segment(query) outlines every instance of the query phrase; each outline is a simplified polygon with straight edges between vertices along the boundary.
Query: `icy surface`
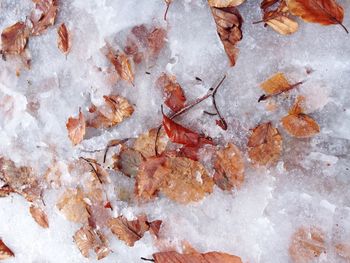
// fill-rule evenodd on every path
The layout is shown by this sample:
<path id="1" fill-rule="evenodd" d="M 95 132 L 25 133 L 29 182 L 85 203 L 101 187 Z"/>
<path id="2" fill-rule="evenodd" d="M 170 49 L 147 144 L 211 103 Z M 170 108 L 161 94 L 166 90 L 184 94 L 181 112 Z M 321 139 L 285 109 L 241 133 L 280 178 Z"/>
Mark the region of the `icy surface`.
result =
<path id="1" fill-rule="evenodd" d="M 284 150 L 279 164 L 274 168 L 247 168 L 244 186 L 238 191 L 225 193 L 218 189 L 201 202 L 184 206 L 160 197 L 153 202 L 142 206 L 133 206 L 119 201 L 117 212 L 131 218 L 144 210 L 151 219 L 160 219 L 164 221 L 163 238 L 175 247 L 180 247 L 182 240 L 186 240 L 200 251 L 222 251 L 240 256 L 244 262 L 278 263 L 289 262 L 288 248 L 291 235 L 299 226 L 315 224 L 321 227 L 329 239 L 334 238 L 350 241 L 350 99 L 350 37 L 338 26 L 321 27 L 315 24 L 300 23 L 300 30 L 292 36 L 280 36 L 269 28 L 251 24 L 261 18 L 258 0 L 248 0 L 239 8 L 244 18 L 243 39 L 239 44 L 240 52 L 237 65 L 230 69 L 206 0 L 175 0 L 169 11 L 167 24 L 163 20 L 164 4 L 162 0 L 75 0 L 63 1 L 56 24 L 65 22 L 72 32 L 73 44 L 71 52 L 66 58 L 57 48 L 56 26 L 52 27 L 43 35 L 30 40 L 29 47 L 32 57 L 32 68 L 28 71 L 24 70 L 16 77 L 16 65 L 0 60 L 0 155 L 10 158 L 19 165 L 27 165 L 35 168 L 39 177 L 54 160 L 59 160 L 67 172 L 62 176 L 64 185 L 77 184 L 66 168 L 68 161 L 80 156 L 82 150 L 102 149 L 110 139 L 134 137 L 160 123 L 162 98 L 154 86 L 156 78 L 165 70 L 177 76 L 189 100 L 203 95 L 214 82 L 226 73 L 228 77 L 217 95 L 219 107 L 228 122 L 229 131 L 222 131 L 210 116 L 203 115 L 203 109 L 210 107 L 210 100 L 195 108 L 181 119 L 184 123 L 219 140 L 234 142 L 246 155 L 246 144 L 249 130 L 261 122 L 270 120 L 279 127 L 284 139 Z M 15 195 L 0 199 L 0 235 L 17 255 L 6 262 L 96 262 L 82 258 L 71 237 L 80 226 L 65 220 L 55 207 L 60 191 L 47 190 L 44 197 L 50 222 L 50 229 L 41 229 L 31 217 L 28 211 L 29 204 L 21 197 Z M 123 81 L 113 86 L 107 84 L 103 75 L 97 68 L 106 68 L 108 63 L 101 51 L 105 42 L 141 23 L 163 26 L 168 29 L 167 45 L 156 64 L 136 72 L 135 88 Z M 294 139 L 285 133 L 278 120 L 287 113 L 290 105 L 281 98 L 277 111 L 268 112 L 264 103 L 256 103 L 261 93 L 259 83 L 278 71 L 284 72 L 291 82 L 306 81 L 304 85 L 290 93 L 305 95 L 309 112 L 320 124 L 321 132 L 312 139 Z M 92 103 L 102 103 L 102 95 L 118 93 L 128 98 L 136 106 L 134 115 L 117 127 L 89 136 L 79 147 L 72 147 L 65 125 L 68 118 L 76 115 L 81 106 L 85 111 Z M 131 248 L 112 236 L 108 236 L 113 253 L 99 262 L 141 262 L 140 257 L 150 257 L 158 249 L 147 234 Z M 2 0 L 0 4 L 0 30 L 20 20 L 24 21 L 33 6 L 30 0 Z M 350 28 L 350 1 L 339 1 L 345 8 L 345 25 Z M 343 262 L 331 252 L 322 262 Z M 125 179 L 116 174 L 114 180 L 116 184 Z M 339 227 L 342 235 L 334 237 Z M 313 69 L 311 74 L 306 74 L 306 69 Z M 202 78 L 202 83 L 194 77 Z M 144 74 L 147 69 L 151 74 Z"/>

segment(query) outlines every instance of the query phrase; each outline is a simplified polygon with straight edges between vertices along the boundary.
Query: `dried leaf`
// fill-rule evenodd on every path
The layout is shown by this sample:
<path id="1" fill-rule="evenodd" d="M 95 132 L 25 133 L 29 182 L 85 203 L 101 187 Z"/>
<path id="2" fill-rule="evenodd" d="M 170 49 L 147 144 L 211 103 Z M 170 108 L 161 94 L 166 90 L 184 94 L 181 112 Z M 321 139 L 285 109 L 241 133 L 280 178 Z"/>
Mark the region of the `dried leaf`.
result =
<path id="1" fill-rule="evenodd" d="M 263 0 L 261 3 L 260 8 L 265 11 L 266 10 L 270 7 L 279 2 L 281 0 Z"/>
<path id="2" fill-rule="evenodd" d="M 41 227 L 45 228 L 49 228 L 49 225 L 48 218 L 45 212 L 40 208 L 33 205 L 31 205 L 29 211 L 33 218 Z"/>
<path id="3" fill-rule="evenodd" d="M 305 263 L 312 262 L 316 258 L 320 256 L 321 254 L 326 252 L 324 233 L 319 229 L 315 227 L 301 227 L 293 234 L 289 248 L 289 254 L 293 262 L 298 263 Z"/>
<path id="4" fill-rule="evenodd" d="M 6 197 L 10 194 L 15 192 L 10 186 L 6 185 L 5 185 L 1 187 L 0 190 L 0 197 Z"/>
<path id="5" fill-rule="evenodd" d="M 71 45 L 70 40 L 70 34 L 65 24 L 63 22 L 58 29 L 57 31 L 58 35 L 58 47 L 61 51 L 62 53 L 66 55 L 69 53 Z"/>
<path id="6" fill-rule="evenodd" d="M 73 222 L 85 223 L 88 220 L 89 214 L 87 210 L 87 206 L 84 200 L 84 196 L 82 190 L 80 189 L 76 189 L 78 190 L 67 190 L 60 199 L 57 204 L 57 208 L 63 213 L 66 218 L 67 219 Z"/>
<path id="7" fill-rule="evenodd" d="M 285 77 L 283 73 L 277 73 L 262 83 L 261 82 L 260 86 L 264 91 L 267 95 L 265 95 L 265 94 L 260 97 L 259 101 L 263 100 L 267 100 L 266 99 L 284 92 L 290 90 L 292 87 L 289 83 L 287 79 Z"/>
<path id="8" fill-rule="evenodd" d="M 295 33 L 298 29 L 298 23 L 291 19 L 285 16 L 281 15 L 269 20 L 265 22 L 273 29 L 277 32 L 283 35 L 289 35 Z"/>
<path id="9" fill-rule="evenodd" d="M 165 131 L 169 138 L 172 142 L 182 144 L 188 146 L 196 146 L 206 144 L 213 144 L 211 138 L 206 137 L 199 134 L 176 123 L 165 115 L 163 113 L 163 126 Z"/>
<path id="10" fill-rule="evenodd" d="M 242 261 L 239 257 L 225 253 L 221 252 L 210 252 L 201 254 L 199 253 L 181 254 L 177 252 L 173 251 L 169 251 L 167 252 L 161 252 L 153 254 L 153 257 L 156 263 L 190 263 L 188 262 L 195 263 L 242 263 Z"/>
<path id="11" fill-rule="evenodd" d="M 111 47 L 107 47 L 108 49 L 106 56 L 108 59 L 113 65 L 120 78 L 128 82 L 133 85 L 134 85 L 134 75 L 132 67 L 129 59 L 126 55 L 126 54 L 120 51 L 115 52 Z"/>
<path id="12" fill-rule="evenodd" d="M 208 4 L 212 7 L 219 7 L 217 8 L 228 7 L 237 6 L 243 3 L 246 0 L 208 0 Z"/>
<path id="13" fill-rule="evenodd" d="M 32 24 L 31 34 L 37 36 L 43 33 L 48 27 L 53 25 L 55 23 L 55 19 L 58 11 L 58 0 L 32 0 L 35 4 L 36 5 L 36 9 L 31 13 L 30 20 Z"/>
<path id="14" fill-rule="evenodd" d="M 12 55 L 21 55 L 24 51 L 27 45 L 28 41 L 29 33 L 25 23 L 21 22 L 18 22 L 13 25 L 4 29 L 1 35 L 1 52 L 5 55 L 9 54 Z"/>
<path id="15" fill-rule="evenodd" d="M 137 151 L 132 149 L 127 148 L 122 150 L 116 158 L 115 167 L 118 171 L 119 170 L 127 176 L 131 177 L 135 177 L 137 174 L 140 166 L 143 160 L 141 153 Z"/>
<path id="16" fill-rule="evenodd" d="M 277 128 L 274 128 L 270 122 L 261 124 L 254 128 L 248 142 L 248 147 L 250 147 L 248 153 L 250 158 L 254 163 L 262 165 L 271 165 L 277 162 L 280 156 L 282 149 L 282 138 Z"/>
<path id="17" fill-rule="evenodd" d="M 162 224 L 162 220 L 156 220 L 149 223 L 149 232 L 157 238 L 160 236 L 158 236 L 160 229 L 160 228 Z"/>
<path id="18" fill-rule="evenodd" d="M 151 56 L 155 57 L 159 55 L 160 52 L 163 48 L 165 44 L 166 33 L 167 33 L 165 29 L 161 28 L 155 28 L 148 36 L 148 46 Z"/>
<path id="19" fill-rule="evenodd" d="M 231 66 L 235 65 L 238 53 L 238 49 L 234 46 L 242 39 L 242 33 L 241 28 L 243 20 L 238 10 L 234 7 L 221 8 L 211 7 L 211 9 L 216 25 L 219 36 L 223 44 L 226 53 L 230 61 Z"/>
<path id="20" fill-rule="evenodd" d="M 292 14 L 300 17 L 307 22 L 318 23 L 323 25 L 327 25 L 338 24 L 342 26 L 344 30 L 348 33 L 348 31 L 342 23 L 344 16 L 344 11 L 342 7 L 338 4 L 337 4 L 335 0 L 286 0 L 287 5 L 289 9 Z"/>
<path id="21" fill-rule="evenodd" d="M 104 97 L 106 104 L 97 108 L 97 112 L 95 112 L 95 116 L 88 122 L 88 125 L 95 128 L 109 128 L 114 126 L 120 123 L 133 114 L 134 110 L 132 106 L 127 99 L 121 96 L 115 95 L 105 96 Z"/>
<path id="22" fill-rule="evenodd" d="M 159 190 L 169 198 L 177 202 L 185 204 L 199 201 L 212 192 L 213 186 L 212 178 L 208 176 L 207 172 L 201 164 L 188 158 L 180 157 L 169 157 L 163 165 L 158 167 L 154 174 L 154 178 L 162 178 L 162 181 L 160 185 Z"/>
<path id="23" fill-rule="evenodd" d="M 6 246 L 6 245 L 2 240 L 1 238 L 0 241 L 0 260 L 4 260 L 7 259 L 11 257 L 15 257 L 15 255 L 11 250 L 10 248 Z"/>
<path id="24" fill-rule="evenodd" d="M 155 148 L 155 144 L 157 139 L 157 149 L 159 155 L 160 154 L 164 151 L 166 147 L 168 142 L 168 138 L 163 129 L 160 130 L 157 138 L 157 134 L 158 130 L 157 128 L 152 128 L 147 132 L 143 134 L 140 135 L 136 140 L 134 144 L 133 148 L 142 154 L 143 157 L 148 158 L 156 155 Z"/>
<path id="25" fill-rule="evenodd" d="M 128 221 L 125 217 L 121 216 L 119 216 L 119 217 L 111 219 L 109 222 L 109 226 L 113 234 L 117 236 L 120 240 L 124 241 L 127 245 L 131 247 L 134 246 L 135 242 L 142 238 L 145 232 L 149 230 L 149 225 L 147 221 L 147 217 L 145 216 L 139 216 L 136 220 Z"/>
<path id="26" fill-rule="evenodd" d="M 85 134 L 86 127 L 85 120 L 84 116 L 80 110 L 78 118 L 76 118 L 70 117 L 67 122 L 66 125 L 66 127 L 68 131 L 68 136 L 74 145 L 76 145 L 80 143 L 83 139 Z"/>
<path id="27" fill-rule="evenodd" d="M 98 260 L 99 260 L 105 257 L 110 253 L 110 249 L 108 247 L 108 242 L 107 240 L 101 232 L 97 231 L 92 228 L 88 226 L 83 226 L 74 234 L 73 239 L 81 253 L 84 257 L 88 258 L 90 250 L 94 250 L 96 254 Z"/>
<path id="28" fill-rule="evenodd" d="M 176 80 L 175 76 L 171 76 L 164 73 L 158 78 L 156 85 L 160 88 L 161 88 L 165 98 L 165 103 L 172 111 L 176 112 L 180 110 L 185 106 L 186 98 L 184 93 L 181 87 L 176 81 Z"/>
<path id="29" fill-rule="evenodd" d="M 223 190 L 230 190 L 235 187 L 235 188 L 239 188 L 242 184 L 244 180 L 244 162 L 240 150 L 234 145 L 230 142 L 224 149 L 220 150 L 216 153 L 216 159 L 214 165 L 215 173 L 213 178 L 216 185 Z"/>
<path id="30" fill-rule="evenodd" d="M 348 243 L 340 243 L 335 245 L 335 250 L 338 255 L 348 260 L 350 260 L 350 244 Z"/>

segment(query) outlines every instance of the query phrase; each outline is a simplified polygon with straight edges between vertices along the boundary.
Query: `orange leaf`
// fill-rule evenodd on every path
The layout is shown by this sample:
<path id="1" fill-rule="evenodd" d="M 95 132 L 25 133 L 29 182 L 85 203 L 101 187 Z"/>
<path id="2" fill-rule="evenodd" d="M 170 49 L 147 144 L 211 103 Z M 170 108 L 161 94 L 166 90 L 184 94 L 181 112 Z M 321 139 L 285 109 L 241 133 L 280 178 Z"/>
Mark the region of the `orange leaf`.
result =
<path id="1" fill-rule="evenodd" d="M 63 52 L 61 53 L 65 54 L 65 55 L 69 53 L 70 49 L 70 44 L 71 46 L 69 32 L 65 24 L 63 22 L 58 29 L 57 31 L 58 35 L 58 48 Z"/>
<path id="2" fill-rule="evenodd" d="M 216 153 L 216 159 L 214 165 L 215 173 L 213 178 L 216 185 L 223 190 L 230 190 L 235 187 L 239 188 L 244 180 L 244 164 L 241 152 L 236 146 L 230 143 L 224 149 L 220 150 Z"/>
<path id="3" fill-rule="evenodd" d="M 248 153 L 251 160 L 255 163 L 262 165 L 269 165 L 273 164 L 277 162 L 280 156 L 282 149 L 282 138 L 277 128 L 274 128 L 270 122 L 261 124 L 254 128 L 248 142 L 248 147 L 250 147 Z"/>
<path id="4" fill-rule="evenodd" d="M 217 32 L 223 44 L 226 53 L 230 61 L 231 66 L 235 65 L 238 53 L 238 49 L 234 46 L 242 39 L 242 33 L 241 28 L 243 20 L 239 12 L 235 7 L 230 7 L 222 8 L 210 7 L 217 27 Z"/>
<path id="5" fill-rule="evenodd" d="M 221 252 L 210 252 L 201 254 L 199 253 L 181 254 L 177 252 L 173 251 L 169 251 L 167 252 L 161 252 L 153 254 L 153 257 L 156 263 L 190 263 L 188 262 L 195 263 L 242 263 L 240 257 Z"/>
<path id="6" fill-rule="evenodd" d="M 0 241 L 0 260 L 4 260 L 15 256 L 13 252 L 12 252 L 10 248 L 8 248 L 4 242 L 3 242 L 1 238 Z"/>
<path id="7" fill-rule="evenodd" d="M 49 224 L 47 216 L 45 212 L 40 208 L 33 205 L 31 205 L 30 208 L 30 213 L 35 221 L 42 227 L 44 228 L 48 228 L 49 226 Z"/>
<path id="8" fill-rule="evenodd" d="M 168 138 L 163 129 L 160 130 L 157 138 L 157 133 L 158 129 L 156 128 L 152 128 L 147 132 L 138 136 L 138 137 L 135 142 L 133 148 L 142 154 L 143 157 L 148 158 L 156 155 L 155 151 L 155 147 L 156 139 L 157 139 L 157 150 L 160 155 L 164 151 L 166 147 L 168 142 Z"/>
<path id="9" fill-rule="evenodd" d="M 113 65 L 120 78 L 128 82 L 133 85 L 134 79 L 134 75 L 132 67 L 127 55 L 120 51 L 115 52 L 111 47 L 107 47 L 108 49 L 106 56 L 108 59 Z"/>
<path id="10" fill-rule="evenodd" d="M 327 25 L 338 24 L 342 26 L 347 33 L 349 32 L 342 23 L 344 16 L 344 11 L 342 7 L 338 4 L 337 4 L 335 0 L 286 0 L 287 5 L 289 9 L 292 14 L 300 17 L 307 22 L 318 23 L 323 25 Z"/>
<path id="11" fill-rule="evenodd" d="M 348 260 L 350 260 L 350 244 L 348 243 L 339 243 L 335 245 L 335 250 L 338 255 Z"/>
<path id="12" fill-rule="evenodd" d="M 306 138 L 311 137 L 315 135 L 320 132 L 320 128 L 316 121 L 307 115 L 306 115 L 302 113 L 295 115 L 296 114 L 288 115 L 282 118 L 282 124 L 285 130 L 291 135 L 298 138 Z"/>
<path id="13" fill-rule="evenodd" d="M 20 55 L 25 49 L 27 45 L 29 34 L 28 30 L 24 22 L 18 22 L 13 25 L 4 29 L 1 35 L 1 42 L 2 50 L 1 48 L 2 53 L 6 55 L 7 54 Z"/>
<path id="14" fill-rule="evenodd" d="M 55 23 L 55 19 L 58 11 L 58 0 L 33 0 L 36 6 L 36 10 L 31 13 L 30 20 L 32 24 L 31 34 L 37 36 L 43 33 L 47 28 Z"/>
<path id="15" fill-rule="evenodd" d="M 84 116 L 80 110 L 78 118 L 74 118 L 70 117 L 67 122 L 66 125 L 68 131 L 68 135 L 74 146 L 78 144 L 83 140 L 85 133 L 86 125 Z"/>
<path id="16" fill-rule="evenodd" d="M 224 7 L 228 7 L 237 6 L 243 3 L 246 0 L 208 0 L 208 4 L 213 7 L 217 7 L 221 8 Z"/>

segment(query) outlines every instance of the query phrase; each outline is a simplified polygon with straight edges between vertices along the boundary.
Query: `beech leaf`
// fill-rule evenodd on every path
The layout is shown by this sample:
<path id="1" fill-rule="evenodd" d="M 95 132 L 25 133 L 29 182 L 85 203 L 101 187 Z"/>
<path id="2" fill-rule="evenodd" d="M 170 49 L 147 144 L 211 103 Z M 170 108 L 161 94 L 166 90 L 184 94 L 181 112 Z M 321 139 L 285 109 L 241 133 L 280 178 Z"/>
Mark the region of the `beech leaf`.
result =
<path id="1" fill-rule="evenodd" d="M 209 5 L 213 7 L 217 7 L 221 8 L 224 7 L 228 7 L 237 6 L 243 3 L 246 0 L 208 0 Z"/>
<path id="2" fill-rule="evenodd" d="M 163 48 L 165 44 L 166 33 L 167 33 L 165 29 L 161 28 L 155 28 L 148 36 L 147 41 L 148 39 L 148 46 L 151 56 L 156 57 L 158 56 L 160 52 Z"/>
<path id="3" fill-rule="evenodd" d="M 31 205 L 29 210 L 31 215 L 38 225 L 39 225 L 43 228 L 49 228 L 49 225 L 48 218 L 45 212 L 40 208 L 33 205 Z"/>
<path id="4" fill-rule="evenodd" d="M 85 134 L 86 127 L 85 120 L 84 116 L 80 110 L 78 118 L 76 118 L 70 117 L 67 122 L 66 125 L 66 127 L 68 131 L 68 136 L 74 145 L 76 145 L 80 143 L 83 139 Z"/>
<path id="5" fill-rule="evenodd" d="M 168 138 L 166 134 L 163 129 L 159 129 L 159 134 L 157 128 L 153 128 L 148 131 L 148 132 L 144 133 L 139 136 L 138 137 L 134 143 L 133 148 L 142 154 L 143 157 L 148 158 L 156 155 L 155 148 L 155 144 L 157 140 L 157 150 L 160 155 L 164 151 L 166 147 L 168 142 Z M 157 133 L 158 133 L 158 137 L 157 138 Z"/>
<path id="6" fill-rule="evenodd" d="M 4 29 L 1 35 L 1 52 L 5 55 L 9 54 L 12 55 L 18 55 L 22 54 L 26 47 L 28 42 L 29 33 L 25 23 L 21 22 L 20 22 L 15 23 L 15 24 Z"/>
<path id="7" fill-rule="evenodd" d="M 348 243 L 339 243 L 334 246 L 335 248 L 336 253 L 340 256 L 346 259 L 346 260 L 350 260 L 350 244 Z"/>
<path id="8" fill-rule="evenodd" d="M 66 55 L 69 53 L 71 45 L 70 36 L 70 34 L 65 24 L 63 22 L 59 27 L 57 31 L 58 35 L 58 47 L 61 51 L 62 53 Z"/>
<path id="9" fill-rule="evenodd" d="M 118 156 L 116 157 L 115 168 L 119 170 L 127 176 L 131 177 L 135 177 L 137 174 L 140 166 L 142 162 L 143 158 L 140 152 L 137 151 L 132 149 L 126 148 L 127 149 L 122 149 Z"/>
<path id="10" fill-rule="evenodd" d="M 111 62 L 120 78 L 128 82 L 133 85 L 134 85 L 134 75 L 130 60 L 129 59 L 126 54 L 121 51 L 114 51 L 111 47 L 107 46 L 108 50 L 106 56 L 110 62 Z"/>
<path id="11" fill-rule="evenodd" d="M 31 13 L 30 20 L 32 24 L 31 34 L 37 36 L 43 33 L 48 27 L 53 25 L 55 22 L 56 17 L 58 10 L 58 0 L 31 0 L 35 3 L 36 9 Z"/>
<path id="12" fill-rule="evenodd" d="M 4 260 L 15 256 L 15 255 L 11 250 L 10 248 L 6 246 L 6 244 L 2 241 L 4 240 L 0 239 L 0 260 Z"/>
<path id="13" fill-rule="evenodd" d="M 152 255 L 156 263 L 190 263 L 188 262 L 195 263 L 242 263 L 241 258 L 236 256 L 221 252 L 210 252 L 201 254 L 197 253 L 181 254 L 175 251 L 170 251 L 166 252 L 159 252 Z"/>

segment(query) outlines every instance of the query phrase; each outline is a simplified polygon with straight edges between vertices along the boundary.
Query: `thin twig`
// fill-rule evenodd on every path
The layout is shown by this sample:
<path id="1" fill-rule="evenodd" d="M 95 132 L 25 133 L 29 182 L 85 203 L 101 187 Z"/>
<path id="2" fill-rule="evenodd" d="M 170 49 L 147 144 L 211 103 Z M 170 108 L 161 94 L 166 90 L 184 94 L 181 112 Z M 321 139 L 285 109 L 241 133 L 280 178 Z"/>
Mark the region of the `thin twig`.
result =
<path id="1" fill-rule="evenodd" d="M 277 96 L 283 93 L 287 92 L 304 83 L 306 81 L 301 81 L 299 82 L 298 82 L 292 85 L 286 89 L 281 91 L 277 93 L 266 95 L 264 94 L 259 97 L 258 102 L 266 100 L 272 97 Z"/>
<path id="2" fill-rule="evenodd" d="M 203 113 L 211 116 L 215 116 L 218 114 L 216 113 L 209 112 L 204 110 Z"/>
<path id="3" fill-rule="evenodd" d="M 142 257 L 141 256 L 141 260 L 152 262 L 156 262 L 155 261 L 154 259 L 149 259 Z"/>
<path id="4" fill-rule="evenodd" d="M 166 22 L 167 18 L 167 14 L 170 6 L 170 3 L 167 3 L 166 9 L 164 15 L 164 19 Z"/>
<path id="5" fill-rule="evenodd" d="M 212 97 L 213 105 L 217 113 L 220 120 L 218 122 L 217 120 L 217 124 L 224 130 L 227 130 L 228 126 L 227 127 L 227 123 L 221 114 L 217 106 L 215 96 L 218 89 L 216 89 L 213 93 Z"/>
<path id="6" fill-rule="evenodd" d="M 90 165 L 93 170 L 93 171 L 101 184 L 103 184 L 102 180 L 101 179 L 98 174 L 97 170 L 96 169 L 90 160 L 87 159 L 83 157 L 78 157 L 81 159 L 85 161 Z M 99 165 L 101 165 L 97 163 L 97 162 L 94 164 Z"/>

